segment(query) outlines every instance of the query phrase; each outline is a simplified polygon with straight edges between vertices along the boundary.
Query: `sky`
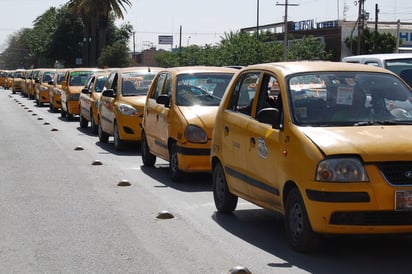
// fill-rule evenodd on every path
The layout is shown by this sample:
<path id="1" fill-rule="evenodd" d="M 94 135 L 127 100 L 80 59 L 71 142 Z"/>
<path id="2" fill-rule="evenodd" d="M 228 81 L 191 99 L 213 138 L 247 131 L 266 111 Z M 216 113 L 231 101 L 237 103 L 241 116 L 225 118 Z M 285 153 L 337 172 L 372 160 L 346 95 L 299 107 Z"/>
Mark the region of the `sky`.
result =
<path id="1" fill-rule="evenodd" d="M 195 44 L 202 46 L 206 44 L 215 44 L 220 42 L 227 33 L 236 32 L 243 28 L 256 26 L 259 18 L 259 25 L 283 22 L 285 13 L 285 0 L 209 0 L 205 1 L 197 0 L 131 0 L 132 4 L 124 13 L 124 20 L 116 20 L 117 25 L 128 22 L 133 26 L 135 33 L 135 42 L 131 39 L 129 47 L 138 52 L 151 46 L 161 49 L 170 49 L 171 45 L 158 45 L 158 35 L 173 35 L 173 47 L 180 45 L 185 46 Z M 2 8 L 2 15 L 0 29 L 0 52 L 4 50 L 7 44 L 8 37 L 23 28 L 31 28 L 35 19 L 40 16 L 52 6 L 59 8 L 69 0 L 0 0 Z M 349 21 L 356 21 L 358 14 L 358 7 L 355 0 L 288 0 L 288 21 L 298 21 L 314 19 L 316 23 L 330 20 L 345 19 Z M 365 0 L 365 11 L 370 13 L 371 20 L 375 19 L 375 4 L 379 4 L 379 21 L 391 21 L 412 22 L 412 5 L 409 0 Z"/>

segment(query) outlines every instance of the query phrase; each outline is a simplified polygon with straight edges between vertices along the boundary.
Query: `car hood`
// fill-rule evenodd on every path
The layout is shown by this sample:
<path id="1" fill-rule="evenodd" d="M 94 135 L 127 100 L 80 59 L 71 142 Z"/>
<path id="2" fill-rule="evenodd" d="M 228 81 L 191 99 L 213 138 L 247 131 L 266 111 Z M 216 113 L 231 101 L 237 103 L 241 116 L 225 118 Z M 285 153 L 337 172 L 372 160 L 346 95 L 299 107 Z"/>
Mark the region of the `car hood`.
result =
<path id="1" fill-rule="evenodd" d="M 188 124 L 196 125 L 204 129 L 209 137 L 212 135 L 213 127 L 214 129 L 215 118 L 218 110 L 218 106 L 180 106 L 179 108 L 182 114 L 186 120 Z"/>
<path id="2" fill-rule="evenodd" d="M 333 127 L 329 128 L 307 127 L 300 128 L 301 132 L 305 135 L 327 156 L 339 154 L 357 154 L 361 156 L 363 160 L 367 162 L 374 161 L 399 161 L 412 160 L 412 126 L 395 125 L 397 126 L 370 126 L 348 127 Z"/>

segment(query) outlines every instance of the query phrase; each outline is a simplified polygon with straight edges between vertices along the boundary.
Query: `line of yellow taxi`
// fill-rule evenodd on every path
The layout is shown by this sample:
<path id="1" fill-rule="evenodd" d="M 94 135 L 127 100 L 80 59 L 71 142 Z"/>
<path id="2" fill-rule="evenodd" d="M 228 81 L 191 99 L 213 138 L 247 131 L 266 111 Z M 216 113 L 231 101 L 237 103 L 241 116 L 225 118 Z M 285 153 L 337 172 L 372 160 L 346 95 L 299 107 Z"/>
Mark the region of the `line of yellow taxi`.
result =
<path id="1" fill-rule="evenodd" d="M 412 122 L 412 89 L 397 75 L 382 68 L 360 65 L 317 61 L 252 64 L 241 69 L 219 67 L 131 68 L 116 69 L 103 73 L 95 71 L 84 83 L 76 105 L 71 107 L 78 109 L 80 126 L 85 129 L 90 122 L 92 130 L 98 134 L 99 141 L 105 143 L 112 135 L 116 149 L 122 149 L 125 142 L 140 142 L 143 166 L 155 166 L 157 156 L 169 162 L 170 177 L 177 182 L 193 172 L 210 172 L 212 176 L 212 194 L 217 211 L 226 214 L 234 212 L 240 198 L 283 215 L 287 238 L 292 248 L 300 252 L 308 252 L 317 248 L 324 235 L 412 233 Z M 104 85 L 98 82 L 99 76 L 104 78 Z M 61 85 L 68 86 L 68 77 Z"/>

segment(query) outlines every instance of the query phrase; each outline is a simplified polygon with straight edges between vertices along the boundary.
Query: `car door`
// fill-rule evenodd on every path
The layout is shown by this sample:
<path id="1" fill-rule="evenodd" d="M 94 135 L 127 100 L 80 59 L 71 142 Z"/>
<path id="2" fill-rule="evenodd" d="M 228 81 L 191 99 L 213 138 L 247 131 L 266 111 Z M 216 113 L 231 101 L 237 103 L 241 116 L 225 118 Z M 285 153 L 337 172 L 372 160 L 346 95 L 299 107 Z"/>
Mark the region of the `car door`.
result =
<path id="1" fill-rule="evenodd" d="M 254 122 L 251 111 L 254 103 L 255 90 L 259 77 L 259 72 L 246 72 L 238 78 L 235 88 L 231 94 L 230 103 L 224 113 L 223 118 L 224 122 L 222 131 L 224 135 L 221 140 L 221 145 L 226 148 L 222 152 L 222 157 L 224 160 L 224 167 L 226 176 L 229 176 L 228 181 L 232 186 L 232 190 L 247 195 L 249 191 L 247 173 L 247 151 L 249 144 L 248 129 L 249 123 Z"/>
<path id="2" fill-rule="evenodd" d="M 256 119 L 258 113 L 261 109 L 275 107 L 282 111 L 280 93 L 274 98 L 269 96 L 272 91 L 273 86 L 277 81 L 276 76 L 265 73 L 261 75 L 260 83 L 256 91 L 255 99 L 258 101 L 253 107 L 252 114 L 254 120 L 248 123 L 247 132 L 245 139 L 245 151 L 246 167 L 248 171 L 246 174 L 249 179 L 249 187 L 250 195 L 259 201 L 270 204 L 275 207 L 280 207 L 281 203 L 280 199 L 279 174 L 279 167 L 282 160 L 283 156 L 280 146 L 281 142 L 281 133 L 279 129 L 274 129 L 271 124 L 260 122 Z"/>
<path id="3" fill-rule="evenodd" d="M 115 106 L 114 102 L 118 92 L 118 72 L 114 72 L 108 76 L 108 80 L 106 83 L 106 90 L 102 94 L 100 99 L 99 108 L 99 116 L 101 127 L 103 131 L 109 134 L 113 134 L 114 122 L 114 110 Z"/>
<path id="4" fill-rule="evenodd" d="M 158 75 L 153 84 L 154 88 L 153 92 L 150 94 L 146 104 L 145 120 L 144 127 L 148 145 L 152 153 L 164 159 L 168 159 L 169 156 L 168 151 L 168 124 L 167 124 L 170 107 L 171 106 L 172 80 L 170 73 L 164 72 Z M 167 104 L 158 101 L 158 97 L 169 98 Z"/>

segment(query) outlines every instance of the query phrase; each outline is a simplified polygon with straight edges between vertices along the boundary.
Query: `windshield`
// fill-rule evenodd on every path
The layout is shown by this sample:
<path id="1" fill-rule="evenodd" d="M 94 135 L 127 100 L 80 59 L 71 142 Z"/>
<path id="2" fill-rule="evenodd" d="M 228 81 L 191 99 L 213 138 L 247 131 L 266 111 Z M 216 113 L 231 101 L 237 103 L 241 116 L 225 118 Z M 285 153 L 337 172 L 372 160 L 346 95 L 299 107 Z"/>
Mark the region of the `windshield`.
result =
<path id="1" fill-rule="evenodd" d="M 196 73 L 179 75 L 177 78 L 176 104 L 182 106 L 192 106 L 196 105 L 207 106 L 218 106 L 229 82 L 234 74 L 226 73 L 208 72 L 210 73 Z"/>
<path id="2" fill-rule="evenodd" d="M 412 86 L 412 58 L 403 58 L 405 59 L 400 59 L 386 60 L 385 63 L 385 67 L 390 70 L 397 74 L 406 82 L 411 86 Z"/>
<path id="3" fill-rule="evenodd" d="M 122 87 L 121 91 L 123 96 L 129 96 L 146 95 L 150 86 L 151 83 L 155 75 L 154 73 L 134 72 L 129 72 L 125 73 L 122 73 Z"/>
<path id="4" fill-rule="evenodd" d="M 92 73 L 94 73 L 94 71 L 73 71 L 72 73 L 71 71 L 69 85 L 72 86 L 84 86 L 87 80 Z"/>
<path id="5" fill-rule="evenodd" d="M 288 81 L 289 88 L 288 93 L 290 100 L 290 107 L 294 123 L 305 126 L 345 126 L 379 124 L 399 124 L 412 123 L 412 94 L 410 88 L 393 75 L 382 73 L 350 72 L 331 72 L 329 73 L 315 73 L 301 74 L 290 77 Z"/>

